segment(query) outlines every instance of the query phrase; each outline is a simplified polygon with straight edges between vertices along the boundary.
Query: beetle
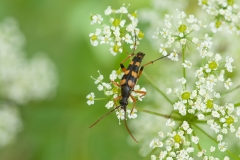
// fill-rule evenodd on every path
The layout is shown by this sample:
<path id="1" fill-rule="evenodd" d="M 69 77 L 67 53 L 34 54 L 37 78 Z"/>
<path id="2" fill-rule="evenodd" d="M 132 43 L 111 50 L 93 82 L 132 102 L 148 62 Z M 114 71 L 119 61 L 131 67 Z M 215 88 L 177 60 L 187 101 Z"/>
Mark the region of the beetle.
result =
<path id="1" fill-rule="evenodd" d="M 136 55 L 133 53 L 129 55 L 120 63 L 120 66 L 124 73 L 123 77 L 121 79 L 120 84 L 117 83 L 113 81 L 111 81 L 114 85 L 120 87 L 121 91 L 121 95 L 117 97 L 114 99 L 114 103 L 116 107 L 112 110 L 107 113 L 101 117 L 93 124 L 88 128 L 90 128 L 94 126 L 95 125 L 106 116 L 114 111 L 119 108 L 123 109 L 124 111 L 124 119 L 125 125 L 129 133 L 135 142 L 136 140 L 137 144 L 138 142 L 134 137 L 128 127 L 126 121 L 126 110 L 128 103 L 128 98 L 130 97 L 133 101 L 134 103 L 130 113 L 132 113 L 133 110 L 135 106 L 137 100 L 131 95 L 131 92 L 134 91 L 134 92 L 142 94 L 141 97 L 146 95 L 146 92 L 144 91 L 138 91 L 134 90 L 134 86 L 136 85 L 137 81 L 140 77 L 145 66 L 152 64 L 156 61 L 168 56 L 168 55 L 161 57 L 155 60 L 151 61 L 146 64 L 141 66 L 141 63 L 145 55 L 144 53 L 140 52 L 139 51 Z M 123 63 L 131 57 L 133 57 L 132 61 L 130 63 L 127 68 L 127 70 L 124 66 Z M 121 105 L 117 105 L 117 100 L 119 100 L 119 104 Z"/>

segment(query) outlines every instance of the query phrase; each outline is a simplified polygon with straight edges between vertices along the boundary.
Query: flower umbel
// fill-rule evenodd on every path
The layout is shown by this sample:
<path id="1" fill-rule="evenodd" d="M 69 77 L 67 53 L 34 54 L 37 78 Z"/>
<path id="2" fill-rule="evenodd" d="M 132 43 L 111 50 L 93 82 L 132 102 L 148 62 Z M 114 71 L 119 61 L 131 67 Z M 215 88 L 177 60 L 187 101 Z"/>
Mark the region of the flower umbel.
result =
<path id="1" fill-rule="evenodd" d="M 137 73 L 133 73 L 131 67 L 124 70 L 125 74 L 120 70 L 112 70 L 109 78 L 111 82 L 104 82 L 101 75 L 96 80 L 98 90 L 104 93 L 108 101 L 105 107 L 108 109 L 113 109 L 117 107 L 116 112 L 119 123 L 127 117 L 130 119 L 137 117 L 138 121 L 131 121 L 136 127 L 136 131 L 145 143 L 148 142 L 150 149 L 145 148 L 140 150 L 146 155 L 152 150 L 149 156 L 152 160 L 163 159 L 169 160 L 178 159 L 182 160 L 203 159 L 219 159 L 222 154 L 225 160 L 230 159 L 228 155 L 235 159 L 239 159 L 236 153 L 232 153 L 231 149 L 238 145 L 233 143 L 229 138 L 240 141 L 240 129 L 238 120 L 240 115 L 240 103 L 238 99 L 238 93 L 234 94 L 232 92 L 238 90 L 240 85 L 234 86 L 238 75 L 233 52 L 228 45 L 221 46 L 216 42 L 217 36 L 223 32 L 227 32 L 226 42 L 232 35 L 228 33 L 235 33 L 235 36 L 239 34 L 239 22 L 240 12 L 235 0 L 199 0 L 199 5 L 210 15 L 214 17 L 210 19 L 209 17 L 202 18 L 195 13 L 189 15 L 184 11 L 176 10 L 176 14 L 169 14 L 174 11 L 162 11 L 166 16 L 159 20 L 159 16 L 151 10 L 147 11 L 149 17 L 143 14 L 140 15 L 148 19 L 152 26 L 157 26 L 154 30 L 144 32 L 147 33 L 155 33 L 150 40 L 150 44 L 158 45 L 158 50 L 162 55 L 167 57 L 172 60 L 170 64 L 165 64 L 159 68 L 155 67 L 153 71 L 158 82 L 154 83 L 148 76 L 148 74 L 143 73 L 151 86 L 154 88 L 151 95 L 152 99 L 146 107 L 152 108 L 153 111 L 143 108 L 139 108 L 135 106 L 136 99 L 141 101 L 145 94 L 146 89 L 134 84 L 127 102 L 126 114 L 123 108 L 119 107 L 122 97 L 120 84 L 122 76 L 130 72 L 132 77 L 138 77 Z M 135 46 L 139 45 L 138 40 L 144 36 L 143 31 L 137 28 L 138 21 L 137 12 L 130 14 L 128 12 L 128 7 L 123 6 L 116 10 L 109 7 L 105 10 L 105 15 L 110 16 L 110 25 L 103 24 L 104 21 L 101 16 L 95 15 L 92 19 L 92 24 L 98 24 L 106 28 L 91 34 L 91 44 L 111 44 L 110 52 L 114 55 L 123 52 L 123 45 L 129 45 L 131 49 L 135 50 Z M 163 125 L 163 120 L 155 121 L 142 115 L 138 112 L 143 112 L 148 114 L 162 117 L 167 119 L 165 125 Z M 158 133 L 158 136 L 149 141 L 150 136 Z M 237 44 L 235 47 L 237 55 L 240 49 Z M 159 2 L 155 0 L 153 2 L 156 7 Z M 162 111 L 165 112 L 169 111 L 169 114 L 158 113 Z M 233 40 L 238 43 L 239 37 Z M 212 141 L 203 145 L 209 139 Z M 229 30 L 223 30 L 226 26 Z M 160 97 L 155 93 L 161 93 Z M 122 18 L 127 15 L 128 19 Z M 166 94 L 163 91 L 165 86 Z M 126 86 L 130 86 L 132 81 Z M 205 135 L 206 140 L 202 135 Z M 235 42 L 231 41 L 230 44 Z M 131 97 L 134 97 L 135 101 Z"/>
<path id="2" fill-rule="evenodd" d="M 100 25 L 100 27 L 96 29 L 96 33 L 90 33 L 89 35 L 91 44 L 96 47 L 99 43 L 102 44 L 109 44 L 110 46 L 110 51 L 114 56 L 118 53 L 122 53 L 124 48 L 124 44 L 129 44 L 130 48 L 135 50 L 140 41 L 137 40 L 141 40 L 144 36 L 144 33 L 138 28 L 137 27 L 138 24 L 137 11 L 133 12 L 134 13 L 129 13 L 128 9 L 129 5 L 127 6 L 124 5 L 118 9 L 113 9 L 109 6 L 105 11 L 105 16 L 111 17 L 109 19 L 110 24 L 105 24 L 103 19 L 101 15 L 97 14 L 95 14 L 91 15 L 91 24 L 96 24 Z"/>

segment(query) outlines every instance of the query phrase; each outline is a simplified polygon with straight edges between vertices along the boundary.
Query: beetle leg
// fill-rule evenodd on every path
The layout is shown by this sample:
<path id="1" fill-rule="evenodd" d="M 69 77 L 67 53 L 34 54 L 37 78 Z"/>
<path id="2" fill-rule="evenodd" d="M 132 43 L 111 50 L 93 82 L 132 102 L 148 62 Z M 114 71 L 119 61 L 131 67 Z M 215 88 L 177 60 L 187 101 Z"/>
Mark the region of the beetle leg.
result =
<path id="1" fill-rule="evenodd" d="M 131 57 L 134 56 L 134 53 L 133 53 L 129 55 L 120 63 L 120 66 L 124 73 L 126 70 L 126 69 L 123 64 L 123 63 Z"/>
<path id="2" fill-rule="evenodd" d="M 134 90 L 133 91 L 137 93 L 142 94 L 140 97 L 141 97 L 141 98 L 147 94 L 147 92 L 146 91 Z"/>
<path id="3" fill-rule="evenodd" d="M 120 84 L 119 84 L 116 82 L 111 80 L 111 84 L 112 82 L 115 86 L 120 87 L 121 87 Z"/>
<path id="4" fill-rule="evenodd" d="M 136 102 L 137 101 L 131 94 L 130 96 L 134 103 L 130 113 L 131 115 L 134 108 L 135 108 Z"/>

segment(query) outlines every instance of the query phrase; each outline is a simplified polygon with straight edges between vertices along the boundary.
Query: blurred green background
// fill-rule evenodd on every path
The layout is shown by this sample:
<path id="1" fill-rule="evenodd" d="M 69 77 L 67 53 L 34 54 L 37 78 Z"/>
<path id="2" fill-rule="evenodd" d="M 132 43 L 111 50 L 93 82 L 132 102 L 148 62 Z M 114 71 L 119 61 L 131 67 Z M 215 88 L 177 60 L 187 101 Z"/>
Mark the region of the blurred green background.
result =
<path id="1" fill-rule="evenodd" d="M 18 136 L 15 142 L 0 150 L 0 160 L 99 160 L 142 159 L 138 154 L 138 148 L 129 145 L 127 138 L 129 136 L 124 125 L 119 126 L 116 117 L 113 115 L 109 116 L 93 128 L 87 128 L 101 116 L 106 113 L 106 109 L 104 109 L 105 101 L 97 101 L 93 107 L 86 104 L 86 95 L 93 91 L 97 91 L 94 81 L 89 76 L 98 77 L 97 69 L 103 74 L 109 74 L 112 69 L 116 69 L 124 55 L 116 57 L 110 56 L 108 49 L 100 49 L 106 53 L 99 53 L 99 48 L 90 46 L 89 38 L 88 34 L 95 31 L 95 26 L 90 26 L 90 13 L 96 13 L 103 14 L 107 6 L 118 8 L 124 3 L 131 4 L 131 12 L 143 6 L 149 5 L 149 1 L 139 2 L 131 0 L 126 2 L 122 1 L 72 0 L 0 0 L 0 21 L 7 17 L 13 17 L 18 21 L 20 29 L 26 37 L 26 45 L 24 49 L 30 59 L 38 51 L 45 52 L 55 64 L 58 70 L 59 84 L 55 97 L 49 100 L 38 102 L 31 102 L 20 108 L 22 118 L 24 125 L 24 129 Z"/>

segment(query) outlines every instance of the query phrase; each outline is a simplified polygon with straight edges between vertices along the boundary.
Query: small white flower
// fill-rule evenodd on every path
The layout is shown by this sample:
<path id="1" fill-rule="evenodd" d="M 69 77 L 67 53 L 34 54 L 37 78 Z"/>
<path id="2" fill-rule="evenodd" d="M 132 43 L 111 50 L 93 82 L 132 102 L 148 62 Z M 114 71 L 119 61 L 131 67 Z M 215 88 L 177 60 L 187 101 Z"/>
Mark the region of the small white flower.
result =
<path id="1" fill-rule="evenodd" d="M 226 107 L 228 115 L 231 115 L 234 111 L 235 110 L 234 105 L 233 103 L 226 103 L 225 107 Z M 223 108 L 224 110 L 224 107 Z"/>
<path id="2" fill-rule="evenodd" d="M 182 19 L 186 17 L 186 13 L 183 11 L 181 11 L 177 16 L 178 19 Z"/>
<path id="3" fill-rule="evenodd" d="M 126 20 L 121 20 L 120 22 L 120 26 L 123 27 L 124 27 L 124 26 L 126 22 Z"/>
<path id="4" fill-rule="evenodd" d="M 222 97 L 220 95 L 220 93 L 214 92 L 213 95 L 214 93 L 214 97 L 218 98 Z"/>
<path id="5" fill-rule="evenodd" d="M 169 34 L 167 44 L 170 46 L 174 41 L 175 43 L 175 37 L 174 37 L 170 35 Z"/>
<path id="6" fill-rule="evenodd" d="M 168 58 L 174 61 L 178 61 L 178 55 L 176 50 L 173 50 L 172 54 L 171 52 L 170 55 L 169 54 Z"/>
<path id="7" fill-rule="evenodd" d="M 112 39 L 110 38 L 111 34 L 111 30 L 109 25 L 103 25 L 103 29 L 102 32 L 105 37 L 109 39 Z"/>
<path id="8" fill-rule="evenodd" d="M 89 35 L 91 44 L 94 46 L 97 46 L 99 42 L 97 41 L 102 38 L 100 37 L 101 29 L 97 28 L 95 33 L 90 33 Z"/>
<path id="9" fill-rule="evenodd" d="M 160 159 L 164 159 L 167 154 L 167 151 L 160 151 L 159 157 Z"/>
<path id="10" fill-rule="evenodd" d="M 216 118 L 219 118 L 220 116 L 220 114 L 216 111 L 212 111 L 212 116 Z"/>
<path id="11" fill-rule="evenodd" d="M 232 65 L 232 61 L 233 63 L 234 59 L 228 56 L 226 58 L 226 62 L 225 66 L 228 72 L 232 72 L 233 66 Z"/>
<path id="12" fill-rule="evenodd" d="M 206 117 L 202 114 L 199 114 L 197 115 L 199 120 L 202 120 Z"/>
<path id="13" fill-rule="evenodd" d="M 203 74 L 203 68 L 202 67 L 198 69 L 195 73 L 195 77 L 201 77 Z"/>
<path id="14" fill-rule="evenodd" d="M 192 134 L 193 129 L 189 128 L 187 130 L 187 134 Z"/>
<path id="15" fill-rule="evenodd" d="M 103 20 L 104 19 L 100 16 L 102 15 L 96 14 L 92 16 L 92 19 L 91 24 L 95 24 L 96 23 L 101 24 L 101 23 Z"/>
<path id="16" fill-rule="evenodd" d="M 114 102 L 113 101 L 109 101 L 105 106 L 108 110 L 109 109 L 113 107 L 114 106 Z"/>
<path id="17" fill-rule="evenodd" d="M 163 28 L 162 31 L 159 32 L 162 37 L 165 38 L 166 38 L 171 34 L 167 28 Z"/>
<path id="18" fill-rule="evenodd" d="M 218 75 L 218 80 L 222 82 L 224 81 L 224 78 L 225 70 L 221 70 L 219 77 Z"/>
<path id="19" fill-rule="evenodd" d="M 181 77 L 183 78 L 177 79 L 177 82 L 180 82 L 182 84 L 186 84 L 186 82 L 187 82 L 185 78 Z"/>
<path id="20" fill-rule="evenodd" d="M 110 80 L 113 81 L 118 77 L 116 70 L 113 70 L 111 74 L 110 75 Z"/>
<path id="21" fill-rule="evenodd" d="M 167 157 L 166 160 L 173 160 L 173 158 L 171 157 Z"/>
<path id="22" fill-rule="evenodd" d="M 227 128 L 222 128 L 221 133 L 225 134 L 229 133 L 228 132 Z M 224 123 L 224 125 L 225 125 L 225 124 Z"/>
<path id="23" fill-rule="evenodd" d="M 232 133 L 236 131 L 235 127 L 232 123 L 230 126 L 230 130 Z"/>
<path id="24" fill-rule="evenodd" d="M 157 158 L 155 155 L 151 155 L 151 160 L 156 160 Z"/>
<path id="25" fill-rule="evenodd" d="M 193 90 L 191 93 L 190 99 L 191 98 L 192 99 L 196 97 L 197 95 L 197 90 Z"/>
<path id="26" fill-rule="evenodd" d="M 100 74 L 100 71 L 98 71 L 99 75 L 100 76 L 96 79 L 91 76 L 91 78 L 95 80 L 94 84 L 95 83 L 96 84 L 100 83 L 103 79 L 104 78 L 103 75 Z"/>
<path id="27" fill-rule="evenodd" d="M 236 133 L 236 137 L 240 139 L 240 127 L 239 127 Z"/>
<path id="28" fill-rule="evenodd" d="M 226 89 L 230 89 L 228 88 L 231 87 L 233 84 L 230 78 L 229 78 L 225 81 L 224 85 Z"/>
<path id="29" fill-rule="evenodd" d="M 214 131 L 216 132 L 214 133 L 218 133 L 219 132 L 221 127 L 215 122 L 212 124 L 210 124 L 210 128 Z M 208 120 L 208 122 L 209 122 L 209 121 Z"/>
<path id="30" fill-rule="evenodd" d="M 112 47 L 108 50 L 110 51 L 112 55 L 116 56 L 117 54 L 118 53 L 114 51 Z"/>
<path id="31" fill-rule="evenodd" d="M 164 137 L 164 133 L 161 131 L 157 133 L 159 134 L 158 135 L 163 138 Z"/>
<path id="32" fill-rule="evenodd" d="M 194 152 L 194 148 L 192 147 L 188 147 L 187 150 L 188 153 L 190 153 Z"/>
<path id="33" fill-rule="evenodd" d="M 116 13 L 128 14 L 126 13 L 128 13 L 127 6 L 126 8 L 123 4 L 123 6 L 121 6 L 119 10 L 116 11 Z"/>
<path id="34" fill-rule="evenodd" d="M 221 152 L 225 152 L 227 149 L 227 143 L 225 142 L 221 142 L 218 144 L 218 148 Z"/>
<path id="35" fill-rule="evenodd" d="M 181 31 L 178 36 L 179 36 L 181 39 L 184 35 Z M 181 40 L 180 39 L 180 41 L 181 41 Z"/>
<path id="36" fill-rule="evenodd" d="M 183 64 L 182 62 L 183 67 L 186 68 L 191 68 L 192 67 L 192 63 L 188 60 L 185 60 Z"/>
<path id="37" fill-rule="evenodd" d="M 179 113 L 184 116 L 186 115 L 186 106 L 183 104 L 179 106 Z"/>
<path id="38" fill-rule="evenodd" d="M 102 91 L 103 89 L 103 85 L 99 84 L 98 87 L 97 87 L 99 91 Z"/>
<path id="39" fill-rule="evenodd" d="M 168 94 L 172 93 L 172 89 L 171 88 L 167 88 L 166 94 L 167 93 Z"/>
<path id="40" fill-rule="evenodd" d="M 167 44 L 163 45 L 165 44 L 160 44 L 160 47 L 159 52 L 162 53 L 163 56 L 166 56 L 167 55 L 167 51 L 165 50 L 170 46 Z"/>
<path id="41" fill-rule="evenodd" d="M 193 39 L 192 37 L 192 42 L 196 44 L 198 43 L 199 39 L 194 37 Z"/>
<path id="42" fill-rule="evenodd" d="M 184 121 L 181 126 L 186 132 L 189 127 L 189 125 L 187 121 Z"/>
<path id="43" fill-rule="evenodd" d="M 210 152 L 214 152 L 216 148 L 213 146 L 210 147 Z"/>
<path id="44" fill-rule="evenodd" d="M 104 15 L 110 15 L 113 11 L 111 8 L 111 6 L 108 6 L 104 13 L 106 14 Z"/>
<path id="45" fill-rule="evenodd" d="M 90 105 L 94 104 L 94 98 L 95 96 L 93 92 L 92 92 L 85 97 L 88 99 L 87 104 Z"/>
<path id="46" fill-rule="evenodd" d="M 226 122 L 226 119 L 224 118 L 220 118 L 220 122 L 222 123 Z"/>
<path id="47" fill-rule="evenodd" d="M 186 19 L 188 23 L 194 23 L 198 20 L 193 16 L 195 15 L 188 15 L 190 16 Z"/>
<path id="48" fill-rule="evenodd" d="M 227 156 L 225 156 L 223 160 L 229 160 L 231 159 Z"/>
<path id="49" fill-rule="evenodd" d="M 185 39 L 187 38 L 182 38 L 181 40 L 180 38 L 180 43 L 181 45 L 185 45 L 187 40 Z"/>
<path id="50" fill-rule="evenodd" d="M 226 59 L 226 63 L 231 63 L 235 60 L 231 57 L 227 56 Z"/>
<path id="51" fill-rule="evenodd" d="M 200 139 L 196 136 L 192 136 L 191 139 L 193 143 L 198 144 L 199 140 Z"/>
<path id="52" fill-rule="evenodd" d="M 151 141 L 149 146 L 151 147 L 149 148 L 153 148 L 153 149 L 157 147 L 163 147 L 163 143 L 157 138 L 156 138 Z"/>
<path id="53" fill-rule="evenodd" d="M 240 115 L 240 107 L 238 107 L 236 113 L 239 117 Z"/>
<path id="54" fill-rule="evenodd" d="M 216 61 L 220 61 L 222 58 L 220 54 L 218 53 L 216 53 L 215 58 Z"/>
<path id="55" fill-rule="evenodd" d="M 133 44 L 134 43 L 131 36 L 127 33 L 125 36 L 125 37 L 122 38 L 125 42 L 129 44 Z"/>
<path id="56" fill-rule="evenodd" d="M 124 120 L 125 118 L 125 114 L 123 109 L 121 109 L 117 111 L 116 114 L 118 119 L 121 120 Z M 120 122 L 119 120 L 119 124 L 120 124 Z"/>
<path id="57" fill-rule="evenodd" d="M 171 127 L 175 126 L 175 121 L 171 121 L 171 119 L 168 119 L 166 123 L 166 126 L 170 126 Z"/>
<path id="58" fill-rule="evenodd" d="M 102 82 L 102 84 L 107 90 L 111 90 L 112 88 L 110 84 L 112 83 L 109 84 L 109 83 Z"/>
<path id="59" fill-rule="evenodd" d="M 219 134 L 217 136 L 217 141 L 222 141 L 223 139 L 223 135 Z"/>
<path id="60" fill-rule="evenodd" d="M 113 95 L 113 91 L 105 91 L 105 94 L 108 96 Z"/>
<path id="61" fill-rule="evenodd" d="M 101 37 L 100 45 L 101 44 L 109 44 L 112 39 L 113 38 L 106 36 L 108 35 L 105 35 Z"/>
<path id="62" fill-rule="evenodd" d="M 131 110 L 127 110 L 128 114 L 128 116 L 130 119 L 134 119 L 137 118 L 137 113 L 136 115 L 137 110 L 134 108 L 131 113 Z"/>

